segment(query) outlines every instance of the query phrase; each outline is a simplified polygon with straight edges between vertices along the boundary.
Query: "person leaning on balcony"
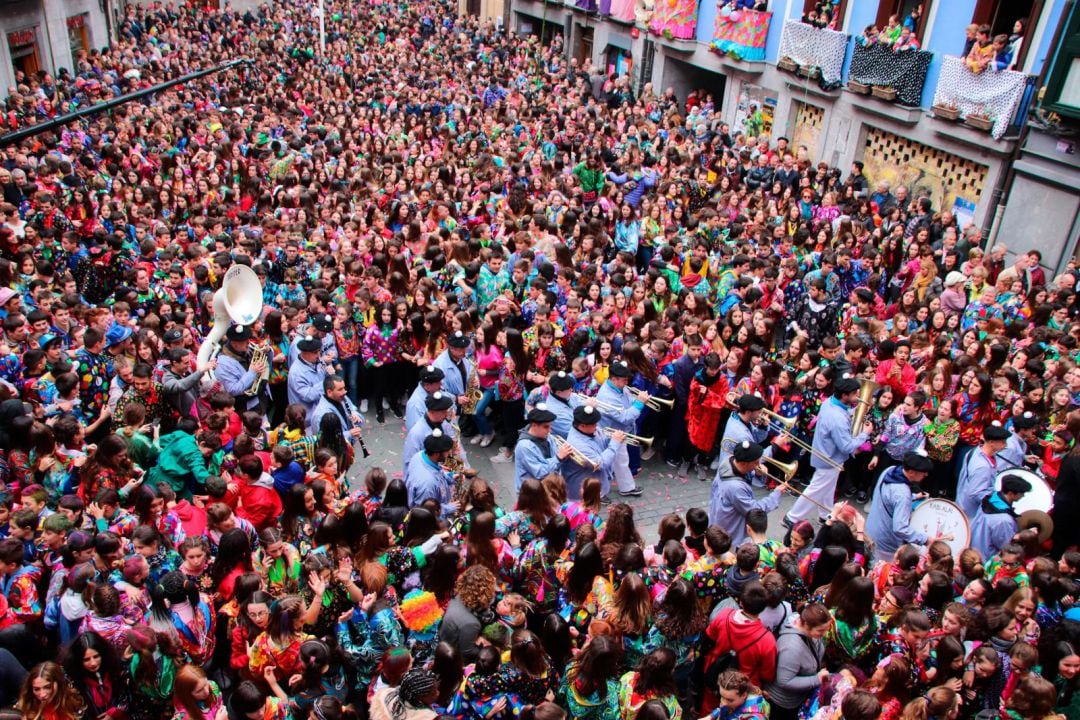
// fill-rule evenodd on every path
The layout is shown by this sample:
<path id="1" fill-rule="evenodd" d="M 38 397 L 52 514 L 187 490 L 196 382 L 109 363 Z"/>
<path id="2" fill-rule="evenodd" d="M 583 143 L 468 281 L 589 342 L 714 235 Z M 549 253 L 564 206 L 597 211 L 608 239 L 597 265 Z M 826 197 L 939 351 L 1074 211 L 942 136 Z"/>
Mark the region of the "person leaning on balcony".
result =
<path id="1" fill-rule="evenodd" d="M 977 29 L 976 41 L 966 57 L 966 66 L 975 74 L 980 74 L 992 63 L 995 58 L 994 46 L 990 39 L 991 29 L 989 25 L 982 25 Z"/>

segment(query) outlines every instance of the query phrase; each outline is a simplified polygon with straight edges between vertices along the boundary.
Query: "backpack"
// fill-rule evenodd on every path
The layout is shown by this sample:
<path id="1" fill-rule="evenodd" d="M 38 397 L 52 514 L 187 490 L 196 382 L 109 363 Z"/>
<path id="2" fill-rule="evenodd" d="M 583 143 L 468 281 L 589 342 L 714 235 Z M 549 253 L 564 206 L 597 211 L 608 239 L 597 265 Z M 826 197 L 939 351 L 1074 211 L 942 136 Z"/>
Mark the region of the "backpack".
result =
<path id="1" fill-rule="evenodd" d="M 735 615 L 734 609 L 729 616 L 725 627 L 729 646 L 729 650 L 720 654 L 705 670 L 704 675 L 705 687 L 713 690 L 717 687 L 719 676 L 728 669 L 738 669 L 738 654 L 743 652 L 763 638 L 770 631 L 766 628 L 762 627 L 760 634 L 740 648 L 735 648 L 731 643 L 731 620 Z"/>

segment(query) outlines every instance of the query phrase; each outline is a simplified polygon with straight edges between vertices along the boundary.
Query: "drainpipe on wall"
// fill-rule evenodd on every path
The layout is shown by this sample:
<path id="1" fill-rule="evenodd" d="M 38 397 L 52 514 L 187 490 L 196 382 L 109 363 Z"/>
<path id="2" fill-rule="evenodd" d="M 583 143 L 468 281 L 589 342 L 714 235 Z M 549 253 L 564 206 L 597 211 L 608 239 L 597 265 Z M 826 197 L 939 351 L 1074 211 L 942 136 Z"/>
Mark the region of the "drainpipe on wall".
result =
<path id="1" fill-rule="evenodd" d="M 1025 118 L 1016 145 L 1009 158 L 1006 170 L 994 190 L 991 202 L 996 208 L 987 240 L 986 251 L 988 252 L 995 244 L 1006 207 L 1006 200 L 1011 192 L 1016 176 L 1015 165 L 1019 158 L 1030 131 L 1029 118 Z M 1076 0 L 1066 0 L 1050 45 L 1051 58 L 1056 53 L 1065 27 L 1070 20 Z M 1043 64 L 1036 83 L 1037 103 L 1041 106 L 1041 92 L 1052 63 L 1049 57 Z M 1029 116 L 1033 110 L 1029 109 Z"/>

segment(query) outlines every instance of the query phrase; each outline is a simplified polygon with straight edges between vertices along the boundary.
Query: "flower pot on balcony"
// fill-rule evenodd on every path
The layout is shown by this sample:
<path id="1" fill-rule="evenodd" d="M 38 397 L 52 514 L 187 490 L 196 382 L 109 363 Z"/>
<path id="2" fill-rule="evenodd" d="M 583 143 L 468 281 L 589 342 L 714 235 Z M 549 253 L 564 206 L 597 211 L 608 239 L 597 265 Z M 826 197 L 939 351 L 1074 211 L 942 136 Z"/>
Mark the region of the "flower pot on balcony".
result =
<path id="1" fill-rule="evenodd" d="M 964 120 L 965 124 L 973 128 L 983 131 L 990 131 L 993 127 L 994 123 L 994 119 L 988 116 L 980 114 L 968 114 Z"/>
<path id="2" fill-rule="evenodd" d="M 932 111 L 935 117 L 945 120 L 955 121 L 959 118 L 960 112 L 958 107 L 941 103 L 932 106 Z"/>
<path id="3" fill-rule="evenodd" d="M 788 72 L 796 72 L 799 68 L 798 64 L 794 60 L 789 57 L 785 56 L 777 64 L 778 69 Z"/>
<path id="4" fill-rule="evenodd" d="M 848 89 L 855 93 L 865 95 L 870 94 L 872 88 L 870 85 L 859 82 L 855 80 L 848 80 Z"/>
<path id="5" fill-rule="evenodd" d="M 876 86 L 872 88 L 872 93 L 874 97 L 890 102 L 894 102 L 897 97 L 897 91 L 894 87 L 888 86 L 884 87 Z"/>

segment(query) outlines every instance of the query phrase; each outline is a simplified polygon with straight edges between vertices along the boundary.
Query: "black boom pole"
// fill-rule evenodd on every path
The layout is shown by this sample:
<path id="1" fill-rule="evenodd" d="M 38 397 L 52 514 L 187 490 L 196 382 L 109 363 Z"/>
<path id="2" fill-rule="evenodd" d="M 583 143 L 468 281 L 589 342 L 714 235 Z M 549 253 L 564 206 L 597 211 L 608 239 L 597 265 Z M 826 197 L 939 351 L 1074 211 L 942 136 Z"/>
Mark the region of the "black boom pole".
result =
<path id="1" fill-rule="evenodd" d="M 246 64 L 253 64 L 252 60 L 244 58 L 230 61 L 214 67 L 187 74 L 151 87 L 123 95 L 101 103 L 92 105 L 32 126 L 0 135 L 0 148 L 21 142 L 26 139 L 67 125 L 79 119 L 110 110 L 126 103 L 138 100 L 169 89 L 177 85 L 193 81 L 206 76 Z"/>

